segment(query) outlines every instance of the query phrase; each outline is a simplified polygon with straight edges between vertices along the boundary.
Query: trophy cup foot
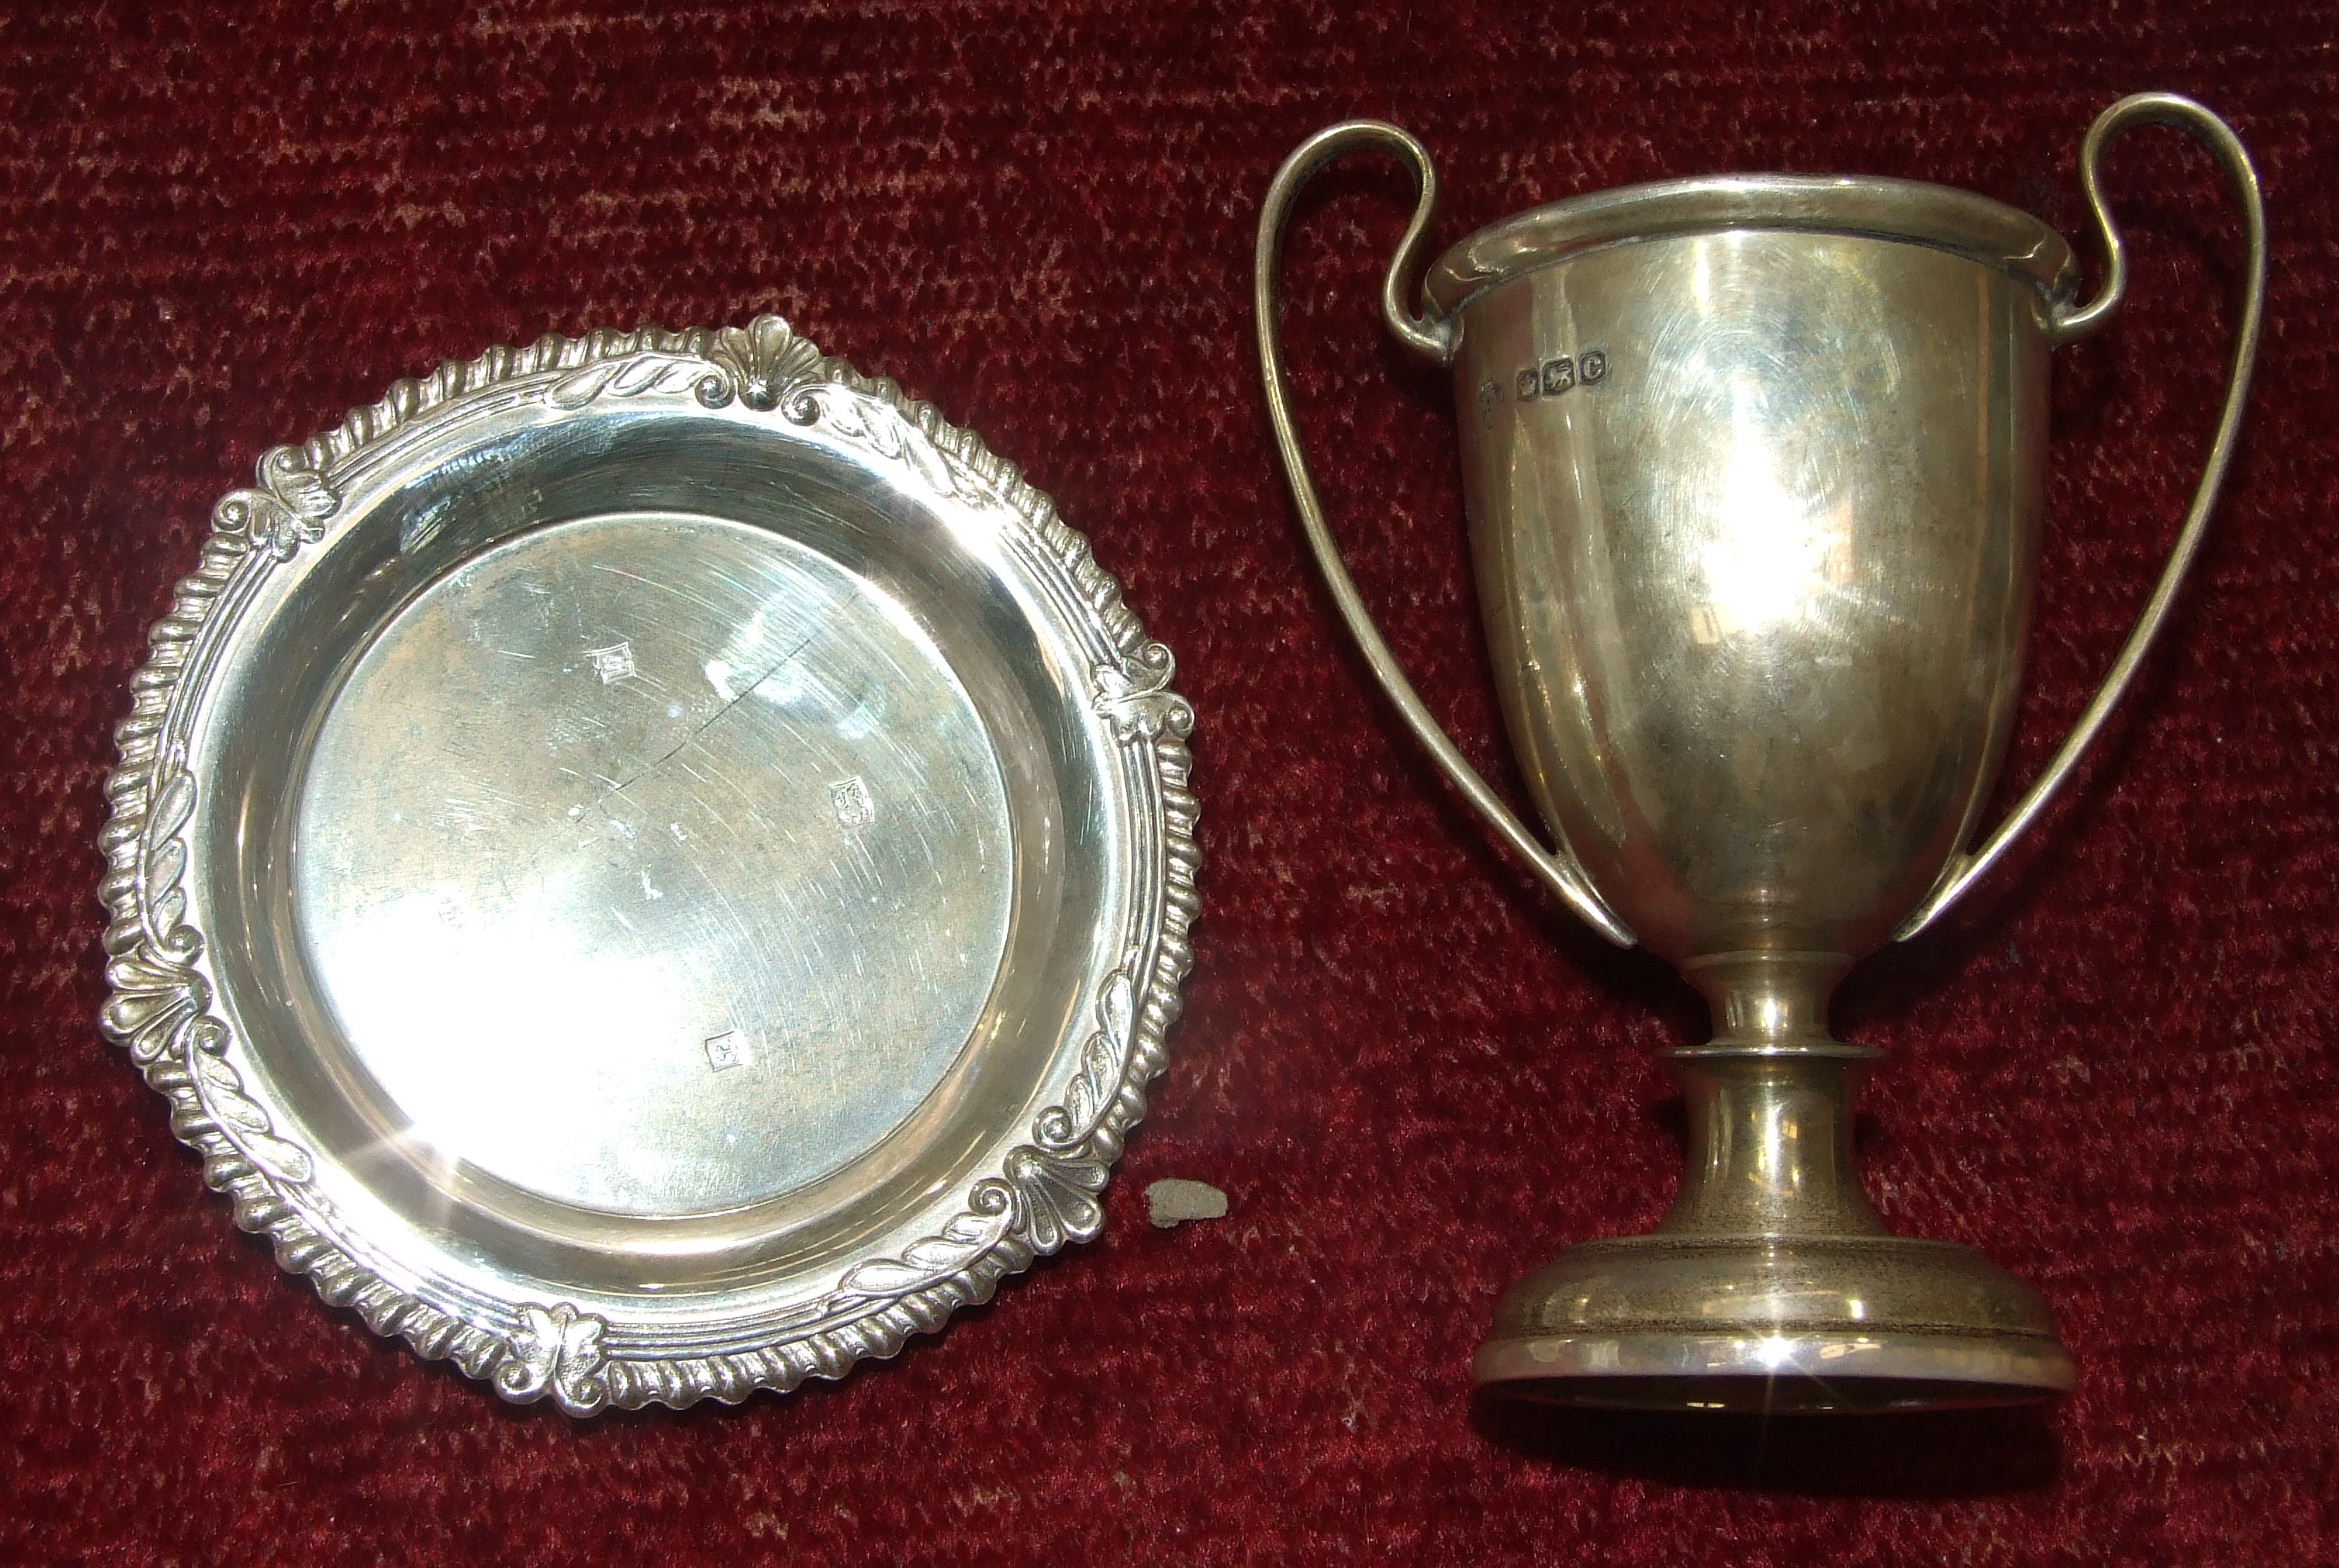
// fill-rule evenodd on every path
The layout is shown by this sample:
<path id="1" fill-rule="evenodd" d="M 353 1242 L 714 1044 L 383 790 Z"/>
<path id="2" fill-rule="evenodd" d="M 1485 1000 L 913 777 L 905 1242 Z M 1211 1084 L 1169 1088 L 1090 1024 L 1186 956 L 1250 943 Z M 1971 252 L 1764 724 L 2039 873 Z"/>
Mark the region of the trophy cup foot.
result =
<path id="1" fill-rule="evenodd" d="M 1790 1412 L 1960 1408 L 2025 1402 L 2068 1392 L 2076 1370 L 2038 1293 L 1969 1247 L 1886 1235 L 1695 1237 L 1661 1234 L 1580 1245 L 1508 1291 L 1475 1364 L 1476 1379 L 1506 1395 L 1585 1406 Z"/>
<path id="2" fill-rule="evenodd" d="M 1879 1052 L 1825 1038 L 1813 986 L 1801 1007 L 1772 1008 L 1791 1045 L 1728 1039 L 1666 1052 L 1686 1094 L 1690 1151 L 1680 1196 L 1655 1234 L 1582 1244 L 1512 1289 L 1497 1308 L 1495 1330 L 1475 1361 L 1478 1382 L 1515 1394 L 1574 1404 L 1646 1408 L 1802 1411 L 1952 1408 L 2025 1402 L 2070 1391 L 2077 1370 L 2039 1293 L 1968 1246 L 1892 1236 L 1870 1204 L 1853 1167 L 1850 1104 L 1856 1082 Z M 1744 1010 L 1725 999 L 1716 1009 L 1733 1035 Z"/>

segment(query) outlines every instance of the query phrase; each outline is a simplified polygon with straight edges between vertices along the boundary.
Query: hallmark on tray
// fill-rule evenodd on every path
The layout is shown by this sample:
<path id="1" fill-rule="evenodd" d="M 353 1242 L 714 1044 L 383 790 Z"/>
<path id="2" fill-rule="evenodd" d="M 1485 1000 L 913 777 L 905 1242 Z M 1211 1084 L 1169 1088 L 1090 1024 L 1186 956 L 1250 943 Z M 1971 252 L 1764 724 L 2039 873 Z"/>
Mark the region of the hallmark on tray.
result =
<path id="1" fill-rule="evenodd" d="M 839 824 L 847 829 L 863 827 L 874 821 L 876 813 L 874 800 L 864 779 L 857 775 L 830 783 L 829 792 L 832 809 Z"/>
<path id="2" fill-rule="evenodd" d="M 711 1069 L 718 1073 L 756 1064 L 753 1051 L 746 1039 L 736 1030 L 730 1030 L 704 1040 L 704 1047 Z"/>

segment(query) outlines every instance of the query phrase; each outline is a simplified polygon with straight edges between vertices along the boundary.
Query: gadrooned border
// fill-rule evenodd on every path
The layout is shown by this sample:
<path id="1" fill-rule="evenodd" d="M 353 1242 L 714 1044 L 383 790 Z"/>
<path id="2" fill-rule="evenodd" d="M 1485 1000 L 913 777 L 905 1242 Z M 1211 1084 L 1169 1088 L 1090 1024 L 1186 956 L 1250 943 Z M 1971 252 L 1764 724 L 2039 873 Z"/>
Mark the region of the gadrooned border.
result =
<path id="1" fill-rule="evenodd" d="M 525 349 L 498 348 L 408 381 L 302 446 L 273 448 L 258 461 L 256 486 L 222 498 L 195 572 L 180 582 L 132 685 L 132 712 L 116 729 L 120 760 L 105 784 L 112 815 L 101 836 L 108 998 L 100 1025 L 171 1105 L 171 1131 L 201 1156 L 206 1184 L 230 1197 L 237 1226 L 269 1237 L 281 1267 L 309 1278 L 322 1299 L 522 1403 L 549 1397 L 568 1413 L 721 1400 L 843 1375 L 862 1359 L 892 1356 L 912 1334 L 938 1330 L 959 1307 L 987 1300 L 1001 1279 L 1103 1227 L 1098 1195 L 1165 1059 L 1163 1036 L 1179 1011 L 1199 865 L 1188 746 L 1193 709 L 1170 688 L 1175 663 L 1123 603 L 1117 582 L 1016 469 L 887 379 L 867 379 L 767 314 L 738 329 L 549 335 Z M 747 1350 L 697 1355 L 636 1326 L 622 1331 L 567 1302 L 434 1301 L 391 1285 L 359 1259 L 312 1181 L 312 1160 L 242 1088 L 230 1027 L 217 1016 L 183 885 L 197 782 L 186 767 L 185 737 L 221 645 L 265 574 L 324 536 L 341 504 L 336 482 L 369 450 L 426 422 L 459 421 L 471 401 L 517 389 L 567 411 L 603 398 L 691 398 L 712 409 L 737 401 L 901 462 L 942 495 L 965 494 L 1005 507 L 1017 553 L 1095 642 L 1091 709 L 1151 787 L 1140 791 L 1134 898 L 1120 966 L 1106 977 L 1073 1083 L 933 1236 L 846 1269 L 826 1294 L 769 1322 L 769 1342 Z"/>

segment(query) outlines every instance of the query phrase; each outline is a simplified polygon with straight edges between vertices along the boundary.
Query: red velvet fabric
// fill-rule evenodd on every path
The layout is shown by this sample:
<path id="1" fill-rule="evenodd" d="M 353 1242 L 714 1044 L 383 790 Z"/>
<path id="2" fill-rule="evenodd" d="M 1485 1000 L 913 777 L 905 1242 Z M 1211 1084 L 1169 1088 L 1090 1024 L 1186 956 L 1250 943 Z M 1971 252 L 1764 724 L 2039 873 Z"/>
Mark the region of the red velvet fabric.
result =
<path id="1" fill-rule="evenodd" d="M 2208 4 L 1496 5 L 826 4 L 14 5 L 0 23 L 0 655 L 12 752 L 0 799 L 0 1561 L 913 1562 L 2290 1563 L 2339 1561 L 2339 1018 L 2339 616 L 2335 23 L 2319 9 Z M 147 626 L 254 456 L 447 357 L 595 325 L 726 323 L 766 308 L 971 425 L 1054 495 L 1182 662 L 1206 807 L 1206 915 L 1174 1063 L 1109 1195 L 1109 1233 L 886 1365 L 790 1398 L 594 1421 L 512 1408 L 321 1306 L 229 1224 L 152 1097 L 96 1032 L 100 784 Z M 2044 1414 L 1829 1423 L 1527 1419 L 1472 1405 L 1467 1360 L 1501 1286 L 1571 1242 L 1648 1226 L 1672 1191 L 1679 1131 L 1653 1048 L 1698 1034 L 1699 1006 L 1658 964 L 1606 950 L 1529 887 L 1411 749 L 1336 633 L 1272 464 L 1249 338 L 1251 228 L 1275 164 L 1309 130 L 1359 112 L 1405 123 L 1442 159 L 1448 239 L 1535 201 L 1635 180 L 1727 169 L 1857 170 L 1972 186 L 2083 235 L 2074 151 L 2098 107 L 2141 87 L 2188 90 L 2227 112 L 2257 154 L 2273 219 L 2273 291 L 2258 396 L 2228 499 L 2165 645 L 2070 802 L 1947 928 L 1869 965 L 1837 1009 L 1841 1032 L 1891 1050 L 1864 1103 L 1867 1180 L 1901 1229 L 1979 1244 L 2045 1290 L 2084 1366 L 2078 1395 Z M 2238 233 L 2201 156 L 2159 133 L 2121 147 L 2109 183 L 2133 236 L 2135 294 L 2112 331 L 2057 356 L 2050 531 L 2014 779 L 2038 768 L 2140 604 L 2207 442 L 2238 272 Z M 1384 340 L 1372 298 L 1409 194 L 1392 168 L 1336 173 L 1300 220 L 1287 318 L 1304 417 L 1365 594 L 1467 751 L 1508 776 L 1465 571 L 1448 392 Z M 1219 1184 L 1228 1217 L 1155 1232 L 1139 1194 L 1167 1175 Z"/>

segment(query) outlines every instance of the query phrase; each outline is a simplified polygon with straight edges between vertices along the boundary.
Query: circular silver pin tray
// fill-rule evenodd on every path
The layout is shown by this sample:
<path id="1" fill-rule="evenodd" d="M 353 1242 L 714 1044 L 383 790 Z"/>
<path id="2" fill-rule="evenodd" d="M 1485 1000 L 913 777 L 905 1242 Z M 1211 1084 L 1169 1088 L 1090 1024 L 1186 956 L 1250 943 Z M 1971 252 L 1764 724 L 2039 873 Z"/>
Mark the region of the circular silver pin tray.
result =
<path id="1" fill-rule="evenodd" d="M 1161 1060 L 1195 907 L 1187 704 L 1170 689 L 1172 663 L 1049 502 L 970 435 L 764 317 L 741 329 L 554 337 L 442 367 L 306 444 L 267 453 L 255 488 L 230 493 L 135 682 L 106 829 L 110 1034 L 128 1050 L 244 1226 L 333 1303 L 520 1401 L 549 1397 L 571 1413 L 780 1391 L 896 1350 L 1031 1261 L 1100 1229 L 1099 1192 Z"/>

